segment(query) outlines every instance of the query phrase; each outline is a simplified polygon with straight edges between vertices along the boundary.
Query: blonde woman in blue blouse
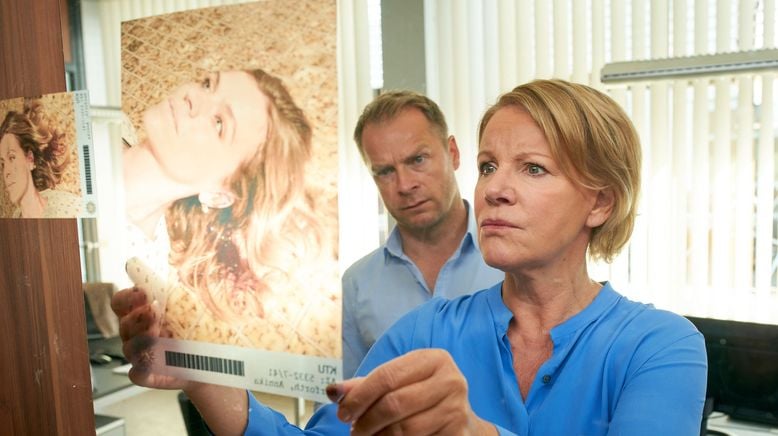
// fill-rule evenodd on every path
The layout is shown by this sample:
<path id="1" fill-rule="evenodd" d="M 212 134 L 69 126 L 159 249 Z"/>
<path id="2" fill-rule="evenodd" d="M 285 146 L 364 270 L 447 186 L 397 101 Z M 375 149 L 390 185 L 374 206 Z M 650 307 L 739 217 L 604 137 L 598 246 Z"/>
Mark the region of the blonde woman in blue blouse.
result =
<path id="1" fill-rule="evenodd" d="M 485 113 L 479 128 L 478 179 L 474 199 L 480 246 L 486 263 L 505 272 L 505 280 L 491 288 L 453 300 L 434 299 L 401 318 L 373 346 L 357 371 L 357 377 L 327 388 L 334 402 L 317 410 L 304 431 L 291 425 L 279 414 L 260 404 L 246 391 L 149 374 L 142 361 L 144 341 L 136 340 L 149 334 L 149 309 L 140 292 L 127 291 L 114 297 L 114 309 L 122 318 L 122 332 L 128 357 L 136 365 L 130 373 L 131 380 L 143 386 L 185 389 L 215 434 L 299 435 L 340 435 L 404 434 L 413 435 L 699 435 L 706 384 L 706 356 L 702 335 L 683 317 L 626 299 L 607 282 L 597 282 L 587 274 L 586 257 L 610 261 L 629 240 L 636 217 L 640 183 L 641 149 L 634 127 L 618 104 L 594 88 L 558 80 L 541 80 L 522 85 L 505 94 Z"/>

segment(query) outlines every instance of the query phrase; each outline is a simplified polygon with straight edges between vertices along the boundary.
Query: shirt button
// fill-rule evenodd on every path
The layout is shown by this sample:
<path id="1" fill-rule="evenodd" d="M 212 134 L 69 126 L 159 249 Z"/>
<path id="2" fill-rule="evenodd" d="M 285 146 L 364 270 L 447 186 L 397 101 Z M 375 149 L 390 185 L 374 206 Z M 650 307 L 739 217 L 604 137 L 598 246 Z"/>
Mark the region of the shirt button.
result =
<path id="1" fill-rule="evenodd" d="M 545 384 L 549 383 L 551 380 L 551 376 L 549 375 L 544 375 L 542 378 L 542 382 Z"/>

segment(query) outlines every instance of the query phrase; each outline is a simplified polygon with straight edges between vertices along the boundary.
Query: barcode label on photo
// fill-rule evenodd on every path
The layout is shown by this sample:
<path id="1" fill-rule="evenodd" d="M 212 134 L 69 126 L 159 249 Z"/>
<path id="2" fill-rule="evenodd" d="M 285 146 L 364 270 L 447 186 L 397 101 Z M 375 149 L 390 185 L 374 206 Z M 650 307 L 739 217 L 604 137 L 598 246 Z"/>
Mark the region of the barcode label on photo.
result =
<path id="1" fill-rule="evenodd" d="M 241 376 L 245 376 L 245 366 L 243 361 L 193 354 L 170 351 L 165 351 L 165 361 L 166 365 L 189 369 L 213 372 Z"/>
<path id="2" fill-rule="evenodd" d="M 91 165 L 90 150 L 89 145 L 83 145 L 84 169 L 84 178 L 86 187 L 86 191 L 87 195 L 92 195 L 93 191 L 92 186 L 92 172 Z"/>

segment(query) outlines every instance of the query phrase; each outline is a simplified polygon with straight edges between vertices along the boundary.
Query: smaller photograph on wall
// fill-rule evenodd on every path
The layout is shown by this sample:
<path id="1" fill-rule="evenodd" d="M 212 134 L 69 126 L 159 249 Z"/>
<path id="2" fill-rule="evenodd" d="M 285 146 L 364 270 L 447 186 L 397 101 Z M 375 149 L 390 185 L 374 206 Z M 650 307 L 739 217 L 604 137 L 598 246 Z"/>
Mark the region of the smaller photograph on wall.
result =
<path id="1" fill-rule="evenodd" d="M 94 168 L 88 92 L 78 91 L 0 100 L 0 218 L 75 218 L 94 217 L 97 211 L 94 188 L 92 184 Z"/>

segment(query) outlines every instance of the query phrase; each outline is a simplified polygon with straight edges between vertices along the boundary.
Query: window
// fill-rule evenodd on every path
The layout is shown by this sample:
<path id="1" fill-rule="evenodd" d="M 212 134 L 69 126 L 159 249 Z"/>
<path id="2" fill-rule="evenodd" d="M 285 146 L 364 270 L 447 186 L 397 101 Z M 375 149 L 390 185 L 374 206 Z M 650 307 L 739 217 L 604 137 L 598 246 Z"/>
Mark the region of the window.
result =
<path id="1" fill-rule="evenodd" d="M 439 101 L 460 144 L 464 164 L 458 176 L 463 193 L 469 197 L 475 183 L 475 166 L 476 126 L 483 111 L 500 93 L 531 79 L 556 77 L 592 85 L 606 91 L 625 107 L 639 131 L 644 149 L 644 181 L 639 219 L 630 244 L 611 265 L 590 264 L 590 273 L 595 279 L 612 281 L 616 288 L 630 297 L 684 314 L 778 324 L 778 315 L 769 311 L 778 301 L 776 275 L 776 141 L 778 121 L 775 71 L 642 82 L 613 86 L 600 82 L 600 70 L 606 62 L 647 60 L 776 48 L 776 1 L 715 2 L 710 0 L 692 1 L 528 0 L 512 2 L 454 2 L 427 0 L 425 25 L 428 39 L 427 76 L 430 97 Z"/>

